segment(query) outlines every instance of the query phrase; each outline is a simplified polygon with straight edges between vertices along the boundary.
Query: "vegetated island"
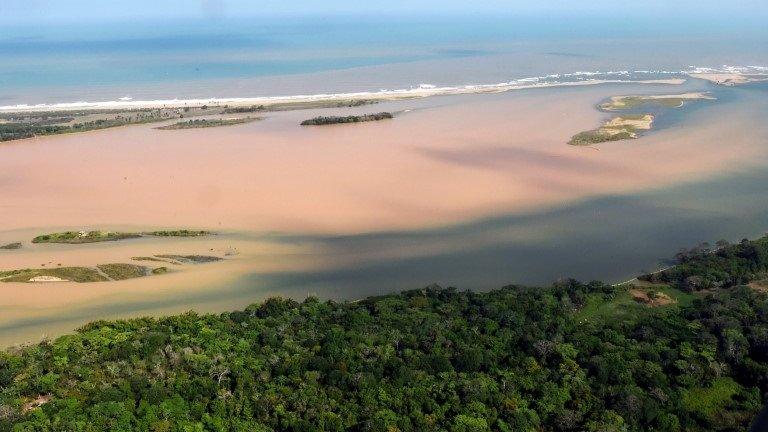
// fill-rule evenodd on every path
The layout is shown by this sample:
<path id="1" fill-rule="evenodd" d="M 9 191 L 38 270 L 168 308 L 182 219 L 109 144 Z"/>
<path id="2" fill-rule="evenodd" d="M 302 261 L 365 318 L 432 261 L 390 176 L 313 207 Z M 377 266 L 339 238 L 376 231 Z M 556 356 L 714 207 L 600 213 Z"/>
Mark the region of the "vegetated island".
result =
<path id="1" fill-rule="evenodd" d="M 135 232 L 92 231 L 71 231 L 41 235 L 34 238 L 31 243 L 53 243 L 76 244 L 90 243 L 121 240 L 139 238 L 148 236 L 169 237 L 194 237 L 212 235 L 212 232 L 200 230 L 165 230 L 161 231 Z"/>
<path id="2" fill-rule="evenodd" d="M 321 116 L 306 120 L 300 123 L 303 126 L 313 126 L 352 123 L 375 121 L 390 119 L 394 117 L 392 113 L 386 112 L 380 112 L 380 113 L 361 115 L 339 116 Z"/>
<path id="3" fill-rule="evenodd" d="M 0 245 L 0 250 L 14 250 L 22 248 L 22 243 L 20 242 L 13 242 L 8 244 L 2 245 Z"/>
<path id="4" fill-rule="evenodd" d="M 680 108 L 687 102 L 699 100 L 715 100 L 715 98 L 707 93 L 703 92 L 693 92 L 684 94 L 670 95 L 653 95 L 631 96 L 616 96 L 612 97 L 606 102 L 599 105 L 600 109 L 606 111 L 615 111 L 631 109 L 639 107 L 643 105 L 657 105 L 669 108 Z"/>
<path id="5" fill-rule="evenodd" d="M 27 269 L 0 271 L 0 282 L 17 282 L 34 283 L 57 282 L 76 282 L 80 283 L 113 281 L 129 279 L 164 273 L 168 270 L 164 267 L 153 268 L 131 264 L 116 263 L 98 265 L 94 267 L 62 267 Z"/>
<path id="6" fill-rule="evenodd" d="M 653 124 L 654 116 L 650 114 L 641 114 L 637 115 L 622 115 L 611 119 L 604 123 L 600 128 L 593 130 L 578 133 L 572 137 L 568 144 L 572 145 L 583 146 L 606 142 L 637 138 L 639 131 L 651 129 Z"/>
<path id="7" fill-rule="evenodd" d="M 578 133 L 569 140 L 568 145 L 587 146 L 599 143 L 639 138 L 642 133 L 653 128 L 654 115 L 647 112 L 618 115 L 607 121 L 599 128 Z M 647 106 L 654 106 L 668 108 L 680 108 L 690 101 L 703 100 L 714 100 L 715 98 L 703 92 L 672 95 L 615 96 L 597 106 L 601 111 L 610 112 L 633 110 L 639 110 Z"/>
<path id="8" fill-rule="evenodd" d="M 243 118 L 208 119 L 195 119 L 179 122 L 169 125 L 155 128 L 159 130 L 171 130 L 186 129 L 203 128 L 229 126 L 249 123 L 262 119 L 259 117 L 247 117 Z"/>
<path id="9" fill-rule="evenodd" d="M 99 264 L 94 267 L 67 267 L 31 268 L 8 270 L 0 270 L 0 282 L 18 282 L 33 283 L 56 282 L 74 282 L 81 283 L 115 281 L 164 274 L 169 271 L 167 266 L 163 265 L 156 267 L 152 267 L 134 264 L 120 263 L 108 263 L 106 264 Z M 202 264 L 223 261 L 221 257 L 204 255 L 180 255 L 167 254 L 163 255 L 155 255 L 151 257 L 133 257 L 132 260 L 152 262 L 162 264 L 182 265 L 187 264 Z"/>
<path id="10" fill-rule="evenodd" d="M 161 255 L 133 257 L 131 260 L 140 261 L 164 262 L 176 265 L 185 264 L 200 264 L 220 261 L 224 259 L 216 256 L 200 255 L 189 255 L 167 254 L 159 254 Z"/>
<path id="11" fill-rule="evenodd" d="M 302 302 L 273 298 L 239 311 L 216 314 L 187 313 L 168 317 L 94 322 L 55 340 L 0 351 L 0 430 L 216 430 L 281 431 L 314 430 L 431 431 L 689 431 L 746 430 L 768 393 L 768 295 L 747 285 L 768 275 L 768 238 L 712 248 L 706 246 L 678 255 L 679 265 L 659 273 L 656 282 L 615 285 L 564 280 L 543 288 L 510 286 L 484 293 L 432 287 L 349 302 L 323 301 L 310 297 Z M 640 298 L 670 298 L 653 304 Z"/>

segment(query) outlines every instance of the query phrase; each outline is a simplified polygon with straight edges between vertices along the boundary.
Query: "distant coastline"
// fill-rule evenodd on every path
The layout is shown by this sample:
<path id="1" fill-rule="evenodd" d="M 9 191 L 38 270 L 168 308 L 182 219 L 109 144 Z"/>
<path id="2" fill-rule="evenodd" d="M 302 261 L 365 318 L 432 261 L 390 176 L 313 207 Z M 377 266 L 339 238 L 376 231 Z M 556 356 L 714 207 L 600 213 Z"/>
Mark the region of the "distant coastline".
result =
<path id="1" fill-rule="evenodd" d="M 373 102 L 423 98 L 427 97 L 465 94 L 498 93 L 515 90 L 613 84 L 654 84 L 681 85 L 690 78 L 699 79 L 722 85 L 731 85 L 768 80 L 768 66 L 731 66 L 725 65 L 717 68 L 692 66 L 687 70 L 639 70 L 581 71 L 521 78 L 499 83 L 446 86 L 423 84 L 409 88 L 383 89 L 376 91 L 247 97 L 182 98 L 147 100 L 135 100 L 128 96 L 106 101 L 80 101 L 56 103 L 0 105 L 0 113 L 88 110 L 123 110 L 177 108 L 224 107 L 231 109 L 259 106 L 268 109 L 276 105 L 284 109 L 299 109 L 306 105 L 340 102 Z"/>
<path id="2" fill-rule="evenodd" d="M 110 110 L 207 107 L 247 107 L 257 105 L 268 107 L 275 105 L 298 105 L 321 102 L 334 102 L 363 100 L 370 101 L 389 101 L 451 95 L 493 93 L 499 93 L 508 91 L 541 88 L 584 86 L 607 84 L 652 84 L 679 85 L 684 83 L 687 79 L 680 77 L 664 79 L 585 79 L 577 81 L 532 81 L 525 79 L 504 83 L 439 87 L 425 84 L 409 89 L 383 90 L 372 92 L 363 92 L 285 96 L 177 99 L 151 100 L 120 100 L 93 102 L 86 101 L 48 104 L 23 104 L 0 106 L 0 113 L 51 111 L 55 112 L 81 110 Z"/>

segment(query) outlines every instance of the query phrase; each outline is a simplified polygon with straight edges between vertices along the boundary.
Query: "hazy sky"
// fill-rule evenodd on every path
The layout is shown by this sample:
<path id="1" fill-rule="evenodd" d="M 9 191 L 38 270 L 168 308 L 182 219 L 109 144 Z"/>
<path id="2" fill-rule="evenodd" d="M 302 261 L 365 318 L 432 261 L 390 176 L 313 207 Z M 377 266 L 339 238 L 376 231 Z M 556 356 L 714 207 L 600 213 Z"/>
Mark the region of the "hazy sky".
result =
<path id="1" fill-rule="evenodd" d="M 359 0 L 100 0 L 0 0 L 0 23 L 17 23 L 63 21 L 146 19 L 175 17 L 194 18 L 241 16 L 265 14 L 320 13 L 357 13 L 361 14 L 398 13 L 488 13 L 492 12 L 517 13 L 615 14 L 622 15 L 634 13 L 651 14 L 668 17 L 678 14 L 708 14 L 715 18 L 722 14 L 768 15 L 768 0 L 731 0 L 725 8 L 722 0 L 490 0 L 390 0 L 375 2 Z"/>

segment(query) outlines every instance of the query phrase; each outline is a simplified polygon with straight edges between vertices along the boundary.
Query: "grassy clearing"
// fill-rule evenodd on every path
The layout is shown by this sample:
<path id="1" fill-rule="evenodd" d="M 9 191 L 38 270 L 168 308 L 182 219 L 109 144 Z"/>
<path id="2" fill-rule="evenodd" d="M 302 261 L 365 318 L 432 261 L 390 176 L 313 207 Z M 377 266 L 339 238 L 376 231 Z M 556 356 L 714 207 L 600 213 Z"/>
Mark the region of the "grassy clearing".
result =
<path id="1" fill-rule="evenodd" d="M 102 264 L 97 266 L 97 268 L 113 280 L 123 280 L 147 276 L 149 269 L 146 267 L 133 264 L 114 263 L 110 264 Z"/>
<path id="2" fill-rule="evenodd" d="M 5 250 L 12 250 L 19 249 L 22 247 L 22 243 L 18 242 L 14 242 L 4 245 L 0 246 L 0 249 Z"/>
<path id="3" fill-rule="evenodd" d="M 225 119 L 197 119 L 179 122 L 167 126 L 157 127 L 158 130 L 168 130 L 189 129 L 202 128 L 217 127 L 237 125 L 253 122 L 262 119 L 258 117 L 245 117 L 247 118 Z"/>
<path id="4" fill-rule="evenodd" d="M 688 411 L 696 414 L 703 418 L 711 419 L 719 413 L 726 409 L 731 402 L 733 397 L 741 390 L 741 386 L 730 377 L 721 377 L 713 379 L 707 387 L 695 387 L 684 391 L 682 397 L 682 405 Z"/>
<path id="5" fill-rule="evenodd" d="M 649 308 L 649 306 L 636 300 L 630 293 L 630 286 L 626 285 L 611 299 L 606 299 L 602 296 L 597 294 L 592 295 L 587 298 L 586 305 L 577 312 L 576 318 L 580 321 L 591 321 L 605 319 L 620 319 L 623 317 L 629 317 L 636 316 L 638 312 Z M 696 296 L 668 286 L 657 285 L 652 287 L 632 287 L 632 289 L 645 291 L 650 297 L 655 297 L 653 293 L 660 293 L 670 298 L 672 303 L 661 306 L 655 306 L 655 309 L 667 309 L 690 305 Z"/>
<path id="6" fill-rule="evenodd" d="M 0 282 L 30 282 L 32 278 L 41 277 L 49 277 L 58 278 L 64 281 L 68 281 L 84 283 L 85 282 L 100 282 L 109 280 L 95 270 L 87 267 L 59 267 L 61 268 L 39 269 L 25 269 L 5 271 L 0 271 Z"/>

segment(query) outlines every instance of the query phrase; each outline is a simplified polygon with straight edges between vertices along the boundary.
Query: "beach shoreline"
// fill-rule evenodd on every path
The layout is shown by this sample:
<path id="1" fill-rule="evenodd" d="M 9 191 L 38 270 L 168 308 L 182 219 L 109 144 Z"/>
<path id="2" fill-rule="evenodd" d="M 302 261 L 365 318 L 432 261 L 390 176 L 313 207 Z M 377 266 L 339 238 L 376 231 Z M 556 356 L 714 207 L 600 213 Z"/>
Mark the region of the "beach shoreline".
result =
<path id="1" fill-rule="evenodd" d="M 31 105 L 23 104 L 0 106 L 0 113 L 15 113 L 48 111 L 61 112 L 80 110 L 133 110 L 167 108 L 197 108 L 206 106 L 221 107 L 245 107 L 262 105 L 266 108 L 276 105 L 296 105 L 301 109 L 303 104 L 316 103 L 329 103 L 349 101 L 368 101 L 383 102 L 441 96 L 492 93 L 541 88 L 576 87 L 609 84 L 636 84 L 681 85 L 687 81 L 683 78 L 634 80 L 624 79 L 590 79 L 568 82 L 528 82 L 524 79 L 505 83 L 440 87 L 423 84 L 417 87 L 409 89 L 385 90 L 373 92 L 365 92 L 280 96 L 182 99 L 148 100 L 122 100 L 91 102 L 75 102 Z"/>

